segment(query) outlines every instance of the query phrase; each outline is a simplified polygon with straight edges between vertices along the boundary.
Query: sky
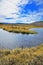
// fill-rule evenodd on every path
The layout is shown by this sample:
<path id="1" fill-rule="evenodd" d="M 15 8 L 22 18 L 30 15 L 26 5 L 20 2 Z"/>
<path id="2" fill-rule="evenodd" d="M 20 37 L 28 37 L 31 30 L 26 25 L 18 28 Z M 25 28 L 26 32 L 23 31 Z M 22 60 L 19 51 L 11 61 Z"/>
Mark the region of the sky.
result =
<path id="1" fill-rule="evenodd" d="M 43 0 L 0 0 L 0 22 L 4 23 L 2 22 L 7 23 L 30 23 L 38 21 L 43 21 Z"/>

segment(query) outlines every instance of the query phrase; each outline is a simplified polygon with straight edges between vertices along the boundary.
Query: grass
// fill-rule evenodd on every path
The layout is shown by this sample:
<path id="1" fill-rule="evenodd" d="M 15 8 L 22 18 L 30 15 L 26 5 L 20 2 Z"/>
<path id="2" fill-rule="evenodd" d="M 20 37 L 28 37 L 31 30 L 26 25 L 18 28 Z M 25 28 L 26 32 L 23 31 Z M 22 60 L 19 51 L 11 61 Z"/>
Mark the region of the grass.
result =
<path id="1" fill-rule="evenodd" d="M 0 49 L 0 65 L 43 65 L 43 44 L 40 45 L 36 47 L 26 48 L 17 48 L 12 50 L 8 49 Z M 16 33 L 29 34 L 34 34 L 38 33 L 32 30 L 28 30 L 31 28 L 40 28 L 40 27 L 26 24 L 20 24 L 22 25 L 18 24 L 12 24 L 14 25 L 10 24 L 0 24 L 0 28 L 2 28 L 2 29 L 7 31 Z"/>
<path id="2" fill-rule="evenodd" d="M 18 33 L 27 34 L 37 34 L 37 32 L 32 30 L 28 30 L 31 28 L 36 28 L 36 26 L 34 26 L 26 24 L 0 24 L 0 28 L 2 28 L 2 29 L 7 31 L 10 32 Z"/>
<path id="3" fill-rule="evenodd" d="M 5 49 L 7 50 L 3 49 L 3 51 L 1 48 L 0 53 L 0 65 L 43 65 L 43 44 L 36 47 L 26 48 L 21 49 L 23 48 L 18 48 L 11 50 Z"/>

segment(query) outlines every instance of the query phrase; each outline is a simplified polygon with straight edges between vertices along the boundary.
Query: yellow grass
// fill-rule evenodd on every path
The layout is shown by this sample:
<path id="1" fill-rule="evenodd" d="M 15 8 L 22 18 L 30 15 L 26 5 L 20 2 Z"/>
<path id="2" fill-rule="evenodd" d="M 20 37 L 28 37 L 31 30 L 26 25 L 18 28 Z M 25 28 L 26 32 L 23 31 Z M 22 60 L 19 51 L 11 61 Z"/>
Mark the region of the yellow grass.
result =
<path id="1" fill-rule="evenodd" d="M 7 50 L 3 49 L 5 50 L 0 50 L 0 65 L 43 65 L 43 44 L 36 47 L 26 48 L 18 48 L 11 50 L 9 50 L 5 49 Z"/>
<path id="2" fill-rule="evenodd" d="M 36 34 L 38 32 L 31 30 L 28 29 L 32 28 L 36 28 L 36 26 L 25 24 L 0 24 L 0 28 L 2 28 L 4 30 L 11 32 L 19 33 L 26 34 Z"/>

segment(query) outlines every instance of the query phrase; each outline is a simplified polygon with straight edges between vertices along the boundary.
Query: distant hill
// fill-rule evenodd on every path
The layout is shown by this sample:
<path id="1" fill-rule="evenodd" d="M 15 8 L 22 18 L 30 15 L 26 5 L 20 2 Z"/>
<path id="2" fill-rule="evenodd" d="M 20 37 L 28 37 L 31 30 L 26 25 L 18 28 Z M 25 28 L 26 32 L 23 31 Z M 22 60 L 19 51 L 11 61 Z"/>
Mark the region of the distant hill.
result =
<path id="1" fill-rule="evenodd" d="M 30 24 L 32 25 L 39 26 L 43 27 L 43 21 L 38 21 L 36 22 Z"/>
<path id="2" fill-rule="evenodd" d="M 22 25 L 29 25 L 38 26 L 43 27 L 43 21 L 38 21 L 34 22 L 29 24 L 30 23 L 6 23 L 0 22 L 0 24 L 11 24 Z"/>

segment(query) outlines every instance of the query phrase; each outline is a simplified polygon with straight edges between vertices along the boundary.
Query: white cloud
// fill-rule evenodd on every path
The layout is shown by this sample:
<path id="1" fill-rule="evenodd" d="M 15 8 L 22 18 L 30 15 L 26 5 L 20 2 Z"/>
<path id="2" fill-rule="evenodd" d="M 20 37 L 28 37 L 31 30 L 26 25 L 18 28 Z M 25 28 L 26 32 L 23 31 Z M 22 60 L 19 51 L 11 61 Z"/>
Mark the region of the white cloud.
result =
<path id="1" fill-rule="evenodd" d="M 22 17 L 20 13 L 21 8 L 17 6 L 22 5 L 24 5 L 28 3 L 30 3 L 28 4 L 32 3 L 32 0 L 2 0 L 0 3 L 0 22 L 12 22 L 10 23 L 14 22 L 18 21 L 18 20 L 22 22 L 23 23 L 29 23 L 33 22 L 37 20 L 40 20 L 42 15 L 43 15 L 43 9 L 40 9 L 40 11 L 38 13 L 36 12 L 29 11 L 29 14 L 25 15 L 27 14 L 22 14 L 27 16 Z M 34 0 L 36 3 L 38 5 L 42 3 L 43 3 L 43 0 Z M 11 20 L 6 20 L 5 18 L 15 18 Z M 19 17 L 20 15 L 20 19 Z M 13 13 L 15 14 L 12 14 Z"/>
<path id="2" fill-rule="evenodd" d="M 20 23 L 31 23 L 37 21 L 39 21 L 41 19 L 41 15 L 43 15 L 43 12 L 40 13 L 39 11 L 39 13 L 33 12 L 29 15 L 26 15 L 26 17 L 22 17 L 18 18 L 17 16 L 17 18 L 13 16 L 15 19 L 9 20 L 5 20 L 4 18 L 0 20 L 3 21 L 4 19 L 4 22 L 8 22 L 13 23 L 11 22 L 16 23 L 18 22 L 16 21 L 20 21 Z"/>
<path id="3" fill-rule="evenodd" d="M 23 5 L 28 3 L 29 2 L 31 1 L 29 0 L 2 0 L 1 4 L 0 5 L 0 13 L 1 15 L 5 15 L 9 16 L 10 13 L 14 12 L 15 13 L 19 13 L 20 7 L 19 9 L 18 5 Z"/>
<path id="4" fill-rule="evenodd" d="M 22 1 L 18 4 L 23 5 L 24 5 L 31 2 L 29 1 L 31 0 L 20 0 Z"/>
<path id="5" fill-rule="evenodd" d="M 16 0 L 15 0 L 15 4 L 14 1 L 10 0 L 4 0 L 1 5 L 1 12 L 0 10 L 1 13 L 0 14 L 7 15 L 8 15 L 12 12 L 18 12 L 18 7 L 16 5 Z"/>
<path id="6" fill-rule="evenodd" d="M 22 0 L 24 1 L 20 0 L 12 0 L 14 1 L 10 0 L 2 0 L 0 8 L 1 9 L 0 14 L 7 15 L 13 12 L 18 13 L 19 12 L 19 8 L 18 5 L 21 4 L 21 5 L 29 3 L 28 2 L 28 0 Z"/>
<path id="7" fill-rule="evenodd" d="M 41 19 L 41 15 L 43 15 L 43 11 L 41 14 L 40 12 L 38 13 L 35 12 L 31 13 L 31 14 L 26 16 L 26 17 L 20 19 L 22 22 L 27 23 L 31 23 L 37 21 L 39 21 Z"/>

